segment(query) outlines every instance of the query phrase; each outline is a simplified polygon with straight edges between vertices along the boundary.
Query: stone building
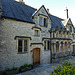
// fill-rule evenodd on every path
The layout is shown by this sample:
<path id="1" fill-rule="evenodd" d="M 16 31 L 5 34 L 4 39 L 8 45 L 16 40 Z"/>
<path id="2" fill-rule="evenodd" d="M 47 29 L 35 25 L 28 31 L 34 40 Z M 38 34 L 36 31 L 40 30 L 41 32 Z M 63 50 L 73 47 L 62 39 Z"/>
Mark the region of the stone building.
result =
<path id="1" fill-rule="evenodd" d="M 73 49 L 72 44 L 74 47 L 74 39 L 73 37 L 75 33 L 74 32 L 74 27 L 70 18 L 68 16 L 66 20 L 65 20 L 50 14 L 48 8 L 47 10 L 43 4 L 38 10 L 32 7 L 27 5 L 22 2 L 20 3 L 14 0 L 0 0 L 0 70 L 3 70 L 7 68 L 18 67 L 25 64 L 39 64 L 50 63 L 50 47 L 52 51 L 52 58 L 56 58 L 64 56 L 68 56 L 72 53 Z M 51 43 L 50 45 L 50 41 L 51 39 Z M 51 33 L 51 37 L 50 35 Z"/>

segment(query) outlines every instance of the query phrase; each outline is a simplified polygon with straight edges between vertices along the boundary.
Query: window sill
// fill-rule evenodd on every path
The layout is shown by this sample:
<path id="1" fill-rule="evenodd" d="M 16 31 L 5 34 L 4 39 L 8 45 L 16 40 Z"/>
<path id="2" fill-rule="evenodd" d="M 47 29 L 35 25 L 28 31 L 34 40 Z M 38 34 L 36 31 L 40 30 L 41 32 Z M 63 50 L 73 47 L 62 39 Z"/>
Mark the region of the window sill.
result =
<path id="1" fill-rule="evenodd" d="M 33 35 L 36 37 L 40 37 L 40 35 Z"/>
<path id="2" fill-rule="evenodd" d="M 29 52 L 27 52 L 19 52 L 16 54 L 25 54 Z"/>
<path id="3" fill-rule="evenodd" d="M 43 26 L 39 25 L 42 27 L 46 27 L 47 29 L 47 26 Z"/>

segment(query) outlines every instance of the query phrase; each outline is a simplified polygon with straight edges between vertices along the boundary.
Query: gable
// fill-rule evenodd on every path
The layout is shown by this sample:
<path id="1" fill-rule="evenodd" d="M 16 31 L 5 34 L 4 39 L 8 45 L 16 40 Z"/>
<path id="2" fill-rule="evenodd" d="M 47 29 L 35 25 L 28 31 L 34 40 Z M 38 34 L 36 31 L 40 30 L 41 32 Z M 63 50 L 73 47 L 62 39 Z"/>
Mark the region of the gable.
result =
<path id="1" fill-rule="evenodd" d="M 68 25 L 69 25 L 74 27 L 72 22 L 70 18 L 69 18 L 65 20 L 64 19 L 63 23 L 65 27 Z"/>
<path id="2" fill-rule="evenodd" d="M 73 25 L 71 20 L 70 17 L 67 23 L 67 25 Z"/>
<path id="3" fill-rule="evenodd" d="M 51 19 L 45 7 L 44 6 L 43 4 L 37 11 L 36 10 L 32 16 L 34 16 L 32 17 L 41 15 L 47 17 L 51 20 Z"/>

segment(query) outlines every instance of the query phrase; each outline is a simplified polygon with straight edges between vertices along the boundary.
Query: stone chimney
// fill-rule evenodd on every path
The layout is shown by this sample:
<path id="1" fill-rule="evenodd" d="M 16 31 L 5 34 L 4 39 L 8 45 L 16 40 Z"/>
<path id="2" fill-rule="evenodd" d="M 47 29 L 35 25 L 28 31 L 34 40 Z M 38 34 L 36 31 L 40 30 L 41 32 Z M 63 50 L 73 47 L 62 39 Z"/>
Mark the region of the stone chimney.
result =
<path id="1" fill-rule="evenodd" d="M 49 9 L 47 7 L 47 11 L 49 14 Z"/>
<path id="2" fill-rule="evenodd" d="M 67 20 L 69 18 L 67 6 L 66 8 L 65 12 L 66 10 Z"/>
<path id="3" fill-rule="evenodd" d="M 22 2 L 24 1 L 22 0 L 18 0 Z"/>
<path id="4" fill-rule="evenodd" d="M 24 4 L 26 3 L 22 0 L 19 0 L 20 3 Z"/>

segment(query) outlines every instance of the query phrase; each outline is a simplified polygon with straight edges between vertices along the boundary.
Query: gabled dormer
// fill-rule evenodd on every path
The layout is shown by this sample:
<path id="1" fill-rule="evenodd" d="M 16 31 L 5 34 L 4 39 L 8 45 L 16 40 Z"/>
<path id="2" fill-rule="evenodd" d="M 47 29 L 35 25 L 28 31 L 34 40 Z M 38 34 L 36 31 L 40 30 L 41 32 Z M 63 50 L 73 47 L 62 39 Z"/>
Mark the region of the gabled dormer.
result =
<path id="1" fill-rule="evenodd" d="M 32 17 L 36 25 L 37 26 L 44 27 L 48 27 L 48 25 L 50 29 L 50 26 L 51 20 L 50 15 L 49 13 L 44 6 L 43 4 L 38 10 L 34 12 L 34 15 L 33 13 Z"/>
<path id="2" fill-rule="evenodd" d="M 65 23 L 65 25 L 68 31 L 73 32 L 74 30 L 73 29 L 74 27 L 72 22 L 70 18 L 68 18 Z"/>
<path id="3" fill-rule="evenodd" d="M 68 10 L 66 7 L 66 11 L 65 9 L 67 15 L 67 19 L 63 21 L 62 22 L 66 28 L 67 30 L 68 31 L 73 32 L 74 30 L 73 31 L 74 28 L 73 24 L 70 18 L 69 19 Z"/>

